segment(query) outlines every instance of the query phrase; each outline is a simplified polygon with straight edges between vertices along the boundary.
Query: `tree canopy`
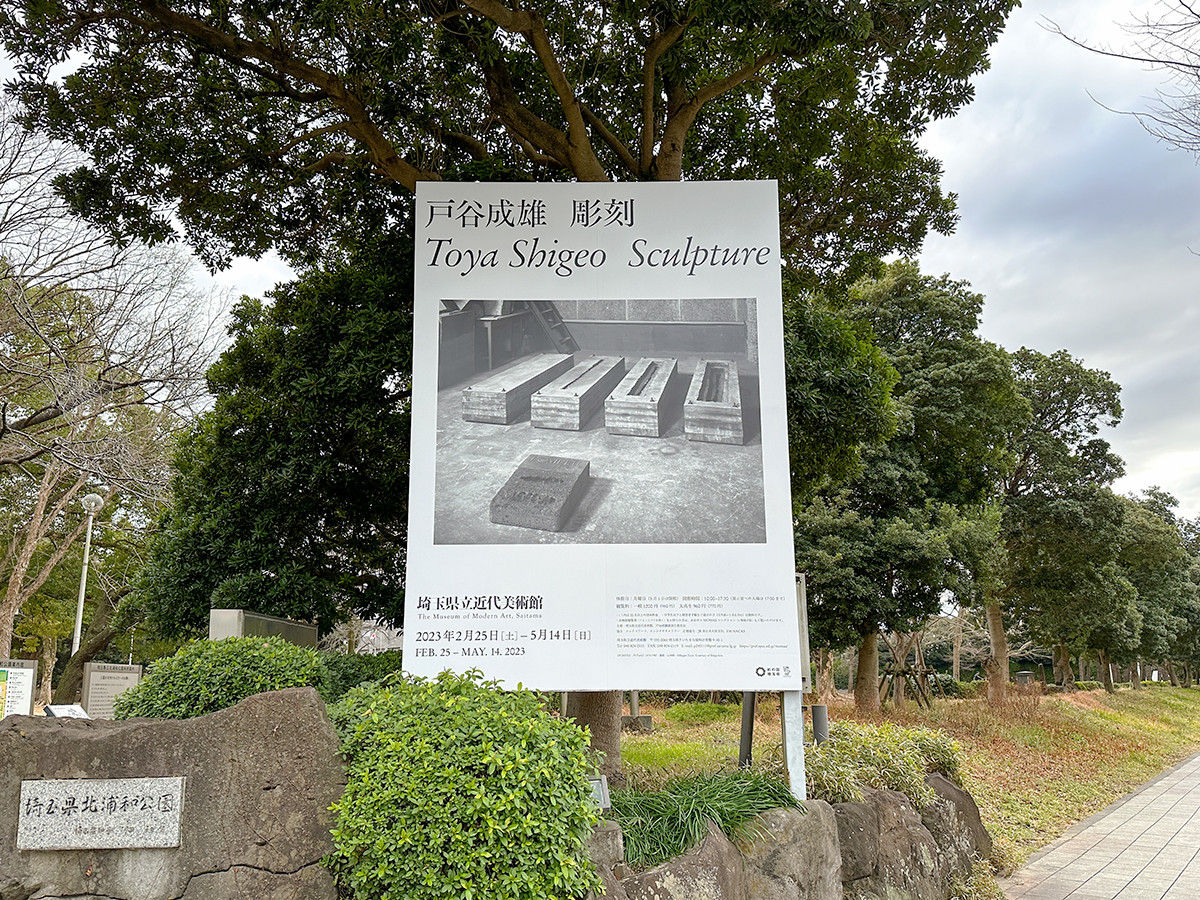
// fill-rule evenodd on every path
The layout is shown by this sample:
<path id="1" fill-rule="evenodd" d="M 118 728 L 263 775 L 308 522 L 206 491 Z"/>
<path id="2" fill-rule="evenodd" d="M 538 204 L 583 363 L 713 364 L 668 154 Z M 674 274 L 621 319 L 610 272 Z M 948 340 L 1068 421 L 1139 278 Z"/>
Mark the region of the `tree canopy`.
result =
<path id="1" fill-rule="evenodd" d="M 316 622 L 325 630 L 351 613 L 401 622 L 407 511 L 412 286 L 410 243 L 363 251 L 346 262 L 319 269 L 270 293 L 270 305 L 246 297 L 235 311 L 231 332 L 235 342 L 209 371 L 208 384 L 216 400 L 181 439 L 176 456 L 172 507 L 161 522 L 138 590 L 151 622 L 166 633 L 204 629 L 211 607 L 236 607 Z"/>
<path id="2" fill-rule="evenodd" d="M 507 4 L 494 0 L 436 0 L 432 2 L 184 2 L 167 5 L 141 0 L 26 0 L 0 13 L 0 34 L 20 73 L 12 88 L 25 104 L 28 122 L 85 149 L 93 161 L 58 182 L 79 212 L 119 234 L 161 241 L 175 232 L 173 214 L 210 264 L 277 246 L 296 260 L 391 223 L 395 198 L 423 179 L 780 179 L 782 242 L 797 269 L 810 275 L 856 274 L 888 251 L 914 251 L 929 228 L 945 232 L 954 224 L 953 199 L 939 188 L 940 165 L 915 142 L 929 121 L 952 115 L 972 98 L 972 84 L 1017 0 L 849 0 L 779 4 L 770 0 L 637 0 Z M 69 59 L 83 62 L 59 79 L 54 67 Z"/>

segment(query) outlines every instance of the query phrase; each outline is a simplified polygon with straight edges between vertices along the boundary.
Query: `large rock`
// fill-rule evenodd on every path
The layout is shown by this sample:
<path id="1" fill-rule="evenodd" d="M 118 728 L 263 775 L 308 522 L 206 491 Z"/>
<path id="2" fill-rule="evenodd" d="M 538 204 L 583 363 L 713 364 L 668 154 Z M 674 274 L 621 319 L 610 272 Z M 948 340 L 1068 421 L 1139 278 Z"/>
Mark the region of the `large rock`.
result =
<path id="1" fill-rule="evenodd" d="M 345 776 L 336 738 L 316 691 L 306 688 L 255 695 L 230 709 L 186 721 L 138 719 L 123 722 L 9 716 L 0 723 L 0 853 L 0 900 L 39 900 L 85 896 L 126 900 L 332 900 L 337 892 L 319 861 L 332 850 L 330 805 L 343 793 Z M 139 778 L 182 775 L 186 778 L 181 847 L 174 849 L 16 851 L 16 838 L 21 780 Z"/>
<path id="2" fill-rule="evenodd" d="M 909 798 L 895 791 L 864 789 L 865 803 L 872 807 L 879 824 L 875 871 L 867 876 L 844 882 L 844 897 L 848 900 L 940 900 L 948 895 L 948 878 L 939 865 L 938 846 Z M 850 854 L 866 859 L 868 852 L 856 847 Z"/>
<path id="3" fill-rule="evenodd" d="M 852 882 L 875 875 L 878 869 L 880 832 L 878 812 L 873 805 L 864 801 L 839 803 L 834 806 L 841 856 L 841 877 L 844 882 Z"/>
<path id="4" fill-rule="evenodd" d="M 937 794 L 941 802 L 933 804 L 930 809 L 949 807 L 947 819 L 950 825 L 937 825 L 926 822 L 934 837 L 959 844 L 959 851 L 967 856 L 966 869 L 970 872 L 972 859 L 988 860 L 992 852 L 992 841 L 982 821 L 978 806 L 969 792 L 937 772 L 926 776 L 926 782 Z"/>
<path id="5" fill-rule="evenodd" d="M 628 900 L 747 900 L 742 858 L 736 846 L 714 825 L 710 824 L 708 834 L 699 846 L 668 862 L 642 873 L 625 878 L 620 883 Z"/>
<path id="6" fill-rule="evenodd" d="M 758 838 L 742 846 L 748 900 L 836 900 L 842 893 L 841 861 L 838 842 L 838 827 L 832 807 L 823 801 L 806 801 L 806 810 L 779 808 L 760 815 L 751 823 Z"/>

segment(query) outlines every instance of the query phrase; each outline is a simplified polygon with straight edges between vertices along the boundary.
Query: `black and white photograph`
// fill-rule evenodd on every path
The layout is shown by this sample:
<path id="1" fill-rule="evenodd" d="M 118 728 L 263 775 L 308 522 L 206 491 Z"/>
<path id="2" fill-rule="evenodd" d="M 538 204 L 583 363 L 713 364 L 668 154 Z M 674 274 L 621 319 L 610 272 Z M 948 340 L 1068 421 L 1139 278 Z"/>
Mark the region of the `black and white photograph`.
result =
<path id="1" fill-rule="evenodd" d="M 434 543 L 443 544 L 559 543 L 570 542 L 615 544 L 762 543 L 766 537 L 757 347 L 757 308 L 755 298 L 618 299 L 443 301 L 439 316 L 439 339 Z"/>

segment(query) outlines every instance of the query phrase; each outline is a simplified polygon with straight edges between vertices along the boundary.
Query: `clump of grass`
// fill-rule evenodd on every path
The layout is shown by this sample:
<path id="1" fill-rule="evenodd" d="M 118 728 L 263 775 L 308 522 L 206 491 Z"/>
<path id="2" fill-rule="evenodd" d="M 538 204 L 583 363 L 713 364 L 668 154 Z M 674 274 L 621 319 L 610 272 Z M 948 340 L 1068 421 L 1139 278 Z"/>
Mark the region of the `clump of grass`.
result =
<path id="1" fill-rule="evenodd" d="M 976 860 L 973 864 L 973 868 L 969 877 L 965 880 L 957 878 L 951 883 L 949 900 L 1006 900 L 1005 895 L 996 880 L 987 863 L 981 860 Z"/>
<path id="2" fill-rule="evenodd" d="M 940 772 L 956 782 L 959 778 L 960 745 L 943 733 L 926 728 L 907 728 L 890 723 L 877 725 L 842 721 L 832 726 L 829 740 L 806 752 L 805 766 L 810 795 L 831 802 L 851 802 L 862 800 L 862 787 L 895 790 L 904 794 L 921 808 L 936 797 L 924 780 L 928 772 Z"/>
<path id="3" fill-rule="evenodd" d="M 684 702 L 674 704 L 666 709 L 664 715 L 669 721 L 682 726 L 706 725 L 716 722 L 727 722 L 737 720 L 741 715 L 740 706 L 706 702 Z"/>
<path id="4" fill-rule="evenodd" d="M 749 770 L 737 770 L 732 772 L 698 775 L 670 780 L 660 791 L 619 790 L 612 792 L 610 816 L 620 824 L 624 835 L 626 861 L 635 869 L 648 868 L 679 855 L 696 845 L 707 835 L 710 820 L 734 840 L 752 840 L 758 836 L 750 822 L 755 816 L 770 809 L 781 807 L 800 807 L 783 778 L 773 773 Z"/>

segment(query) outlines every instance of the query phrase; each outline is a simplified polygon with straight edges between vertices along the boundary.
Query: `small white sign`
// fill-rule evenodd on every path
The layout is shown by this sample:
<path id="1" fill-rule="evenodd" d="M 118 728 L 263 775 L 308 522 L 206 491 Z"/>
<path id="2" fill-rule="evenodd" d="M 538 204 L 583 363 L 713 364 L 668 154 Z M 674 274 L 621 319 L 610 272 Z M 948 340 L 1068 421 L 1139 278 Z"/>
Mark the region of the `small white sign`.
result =
<path id="1" fill-rule="evenodd" d="M 17 850 L 63 850 L 169 848 L 180 846 L 185 777 L 158 778 L 29 780 L 22 781 L 17 836 Z"/>
<path id="2" fill-rule="evenodd" d="M 91 718 L 80 704 L 64 704 L 62 705 L 48 705 L 45 710 L 46 716 L 60 718 L 72 718 L 89 719 Z"/>
<path id="3" fill-rule="evenodd" d="M 91 719 L 113 719 L 113 705 L 117 697 L 125 691 L 137 685 L 141 678 L 142 666 L 134 665 L 103 663 L 85 663 L 82 693 L 82 704 Z"/>

